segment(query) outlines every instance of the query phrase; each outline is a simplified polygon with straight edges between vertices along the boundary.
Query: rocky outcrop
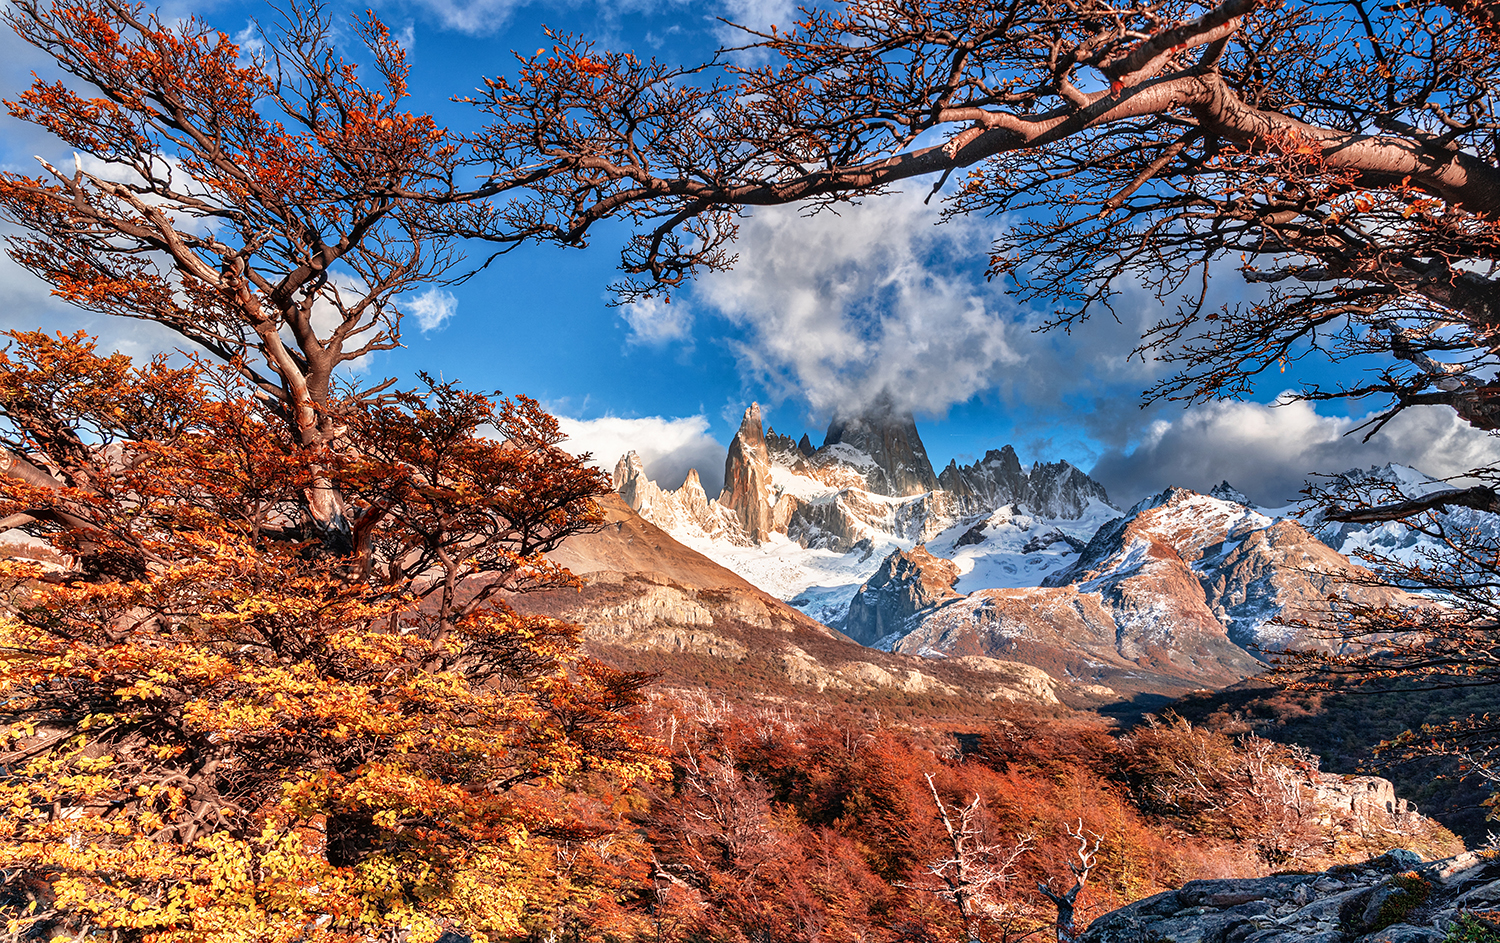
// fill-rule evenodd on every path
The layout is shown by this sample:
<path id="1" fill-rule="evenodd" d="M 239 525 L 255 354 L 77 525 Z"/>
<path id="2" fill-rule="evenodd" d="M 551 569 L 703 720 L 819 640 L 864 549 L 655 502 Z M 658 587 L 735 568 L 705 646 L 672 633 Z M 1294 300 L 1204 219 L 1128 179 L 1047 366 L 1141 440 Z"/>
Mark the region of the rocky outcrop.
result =
<path id="1" fill-rule="evenodd" d="M 884 520 L 890 513 L 889 507 L 868 500 L 866 493 L 857 490 L 835 494 L 822 500 L 800 504 L 789 517 L 785 535 L 805 547 L 829 550 L 836 553 L 846 553 L 862 541 L 868 541 L 876 534 L 884 530 Z"/>
<path id="2" fill-rule="evenodd" d="M 921 545 L 910 552 L 896 551 L 885 559 L 875 573 L 859 589 L 850 605 L 844 628 L 845 634 L 862 644 L 870 645 L 891 634 L 905 631 L 909 620 L 917 614 L 962 597 L 952 588 L 959 575 L 957 567 L 952 562 L 933 556 Z"/>
<path id="3" fill-rule="evenodd" d="M 1191 881 L 1178 890 L 1146 898 L 1098 918 L 1081 936 L 1083 943 L 1228 943 L 1441 943 L 1464 912 L 1488 912 L 1500 904 L 1500 860 L 1474 852 L 1427 864 L 1411 851 L 1395 850 L 1361 865 L 1338 867 L 1319 874 L 1283 874 L 1257 879 Z M 1466 936 L 1459 939 L 1489 939 L 1493 936 Z"/>
<path id="4" fill-rule="evenodd" d="M 1380 821 L 1399 829 L 1410 829 L 1420 817 L 1416 807 L 1396 794 L 1394 785 L 1390 780 L 1371 776 L 1348 776 L 1330 773 L 1318 773 L 1311 785 L 1315 799 L 1319 805 L 1331 810 L 1354 813 L 1365 818 Z"/>
<path id="5" fill-rule="evenodd" d="M 630 508 L 669 532 L 693 531 L 710 538 L 738 545 L 749 543 L 736 516 L 708 497 L 702 486 L 696 469 L 690 470 L 683 485 L 675 491 L 665 491 L 647 478 L 640 457 L 633 450 L 621 458 L 614 469 L 613 479 L 615 491 Z"/>
<path id="6" fill-rule="evenodd" d="M 1108 498 L 1104 487 L 1068 462 L 1034 463 L 1029 472 L 1023 470 L 1013 448 L 1007 444 L 1001 450 L 989 450 L 982 460 L 971 465 L 961 466 L 952 460 L 939 476 L 940 487 L 955 497 L 959 515 L 979 513 L 1012 504 L 1021 506 L 1039 517 L 1077 519 L 1084 514 L 1093 499 L 1108 505 Z"/>

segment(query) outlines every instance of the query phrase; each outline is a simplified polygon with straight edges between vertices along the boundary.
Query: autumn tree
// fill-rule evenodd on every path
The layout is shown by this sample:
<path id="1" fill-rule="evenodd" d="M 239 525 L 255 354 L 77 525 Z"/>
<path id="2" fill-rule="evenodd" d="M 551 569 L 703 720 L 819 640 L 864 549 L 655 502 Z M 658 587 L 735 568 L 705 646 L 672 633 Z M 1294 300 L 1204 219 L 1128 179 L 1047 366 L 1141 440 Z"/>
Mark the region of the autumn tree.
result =
<path id="1" fill-rule="evenodd" d="M 65 300 L 90 311 L 159 324 L 182 338 L 189 360 L 135 365 L 79 336 L 13 333 L 0 366 L 0 520 L 55 550 L 60 567 L 5 562 L 0 627 L 5 811 L 0 843 L 8 931 L 14 936 L 108 934 L 121 939 L 433 939 L 449 928 L 479 935 L 547 933 L 640 876 L 608 849 L 616 792 L 657 770 L 654 752 L 627 718 L 643 681 L 580 656 L 576 626 L 515 614 L 505 596 L 570 580 L 544 556 L 570 535 L 597 527 L 604 476 L 561 449 L 557 424 L 527 398 L 496 401 L 447 383 L 352 385 L 345 367 L 399 344 L 403 303 L 457 260 L 440 222 L 455 206 L 457 143 L 428 116 L 407 111 L 404 53 L 373 16 L 355 24 L 369 61 L 362 69 L 334 53 L 334 24 L 320 7 L 288 7 L 254 55 L 198 20 L 164 21 L 135 4 L 98 0 L 22 1 L 6 8 L 7 23 L 59 65 L 62 81 L 39 80 L 7 104 L 12 114 L 53 134 L 77 155 L 72 167 L 0 175 L 0 214 L 17 228 L 10 253 Z"/>
<path id="2" fill-rule="evenodd" d="M 1399 364 L 1368 383 L 1310 395 L 1389 395 L 1393 406 L 1444 403 L 1487 429 L 1487 325 L 1493 323 L 1495 230 L 1500 194 L 1490 102 L 1500 45 L 1482 4 L 1403 4 L 1377 9 L 1364 2 L 1079 3 L 907 0 L 893 5 L 848 1 L 805 10 L 797 22 L 745 35 L 745 43 L 772 61 L 759 69 L 729 68 L 724 82 L 684 82 L 684 71 L 593 49 L 575 38 L 524 62 L 518 79 L 493 79 L 479 105 L 496 120 L 475 145 L 504 169 L 570 154 L 578 169 L 550 177 L 504 215 L 581 238 L 593 223 L 627 205 L 644 227 L 624 256 L 636 292 L 663 291 L 701 268 L 728 265 L 735 215 L 755 206 L 857 199 L 909 181 L 941 187 L 957 171 L 949 212 L 1008 213 L 1021 222 L 992 252 L 994 274 L 1015 278 L 1023 295 L 1063 303 L 1056 323 L 1069 325 L 1108 305 L 1124 277 L 1186 302 L 1142 341 L 1183 368 L 1149 395 L 1198 398 L 1243 394 L 1259 372 L 1312 350 L 1337 359 L 1376 352 Z M 1249 281 L 1274 286 L 1265 300 L 1230 315 L 1205 308 L 1207 277 L 1236 265 Z"/>
<path id="3" fill-rule="evenodd" d="M 0 517 L 93 568 L 46 570 L 22 561 L 1 563 L 0 686 L 3 696 L 0 856 L 13 934 L 111 932 L 141 939 L 367 939 L 399 930 L 427 940 L 452 927 L 477 935 L 524 932 L 541 888 L 570 887 L 577 907 L 614 892 L 615 866 L 591 845 L 615 829 L 608 811 L 620 786 L 654 774 L 655 750 L 624 716 L 643 681 L 579 656 L 576 626 L 514 613 L 499 594 L 568 582 L 541 554 L 597 521 L 601 474 L 558 448 L 557 424 L 524 398 L 500 404 L 443 384 L 350 405 L 341 413 L 366 446 L 358 452 L 311 454 L 233 368 L 134 366 L 122 355 L 101 356 L 85 338 L 15 333 L 0 360 L 0 432 L 8 449 L 51 473 L 47 481 L 9 484 L 0 500 Z M 330 480 L 356 512 L 355 552 L 330 558 L 305 532 L 309 481 Z M 589 867 L 558 864 L 563 845 L 592 847 Z"/>
<path id="4" fill-rule="evenodd" d="M 1121 756 L 1139 803 L 1148 812 L 1180 822 L 1201 834 L 1218 836 L 1243 844 L 1269 869 L 1331 854 L 1335 837 L 1332 831 L 1319 825 L 1326 811 L 1314 801 L 1313 788 L 1318 759 L 1300 748 L 1283 746 L 1251 735 L 1238 744 L 1225 735 L 1197 728 L 1171 715 L 1165 719 L 1149 718 L 1147 723 L 1121 740 Z"/>
<path id="5" fill-rule="evenodd" d="M 493 175 L 478 183 L 457 174 L 462 143 L 427 115 L 406 110 L 408 66 L 402 48 L 373 14 L 353 23 L 368 62 L 361 67 L 335 53 L 336 23 L 319 4 L 288 5 L 261 27 L 264 52 L 243 49 L 200 20 L 164 21 L 141 4 L 106 0 L 21 1 L 4 13 L 7 25 L 53 60 L 65 78 L 37 81 L 6 104 L 11 115 L 47 131 L 74 152 L 73 167 L 57 168 L 43 160 L 38 175 L 0 174 L 0 214 L 20 230 L 10 241 L 11 255 L 59 297 L 88 311 L 161 324 L 194 350 L 233 366 L 302 449 L 337 449 L 350 432 L 336 402 L 373 396 L 389 384 L 340 392 L 337 378 L 358 360 L 400 346 L 401 320 L 414 292 L 450 273 L 459 257 L 445 231 L 463 199 L 501 193 L 526 181 Z M 307 484 L 305 524 L 335 553 L 347 552 L 355 541 L 345 495 L 316 474 Z M 536 235 L 525 229 L 492 236 L 512 243 Z M 23 458 L 12 454 L 12 476 L 28 469 Z"/>
<path id="6" fill-rule="evenodd" d="M 951 903 L 958 912 L 963 925 L 966 941 L 979 941 L 984 921 L 999 921 L 1006 916 L 1006 904 L 996 892 L 1016 877 L 1018 860 L 1030 850 L 1033 840 L 1030 835 L 1019 835 L 1010 843 L 986 842 L 981 817 L 981 797 L 976 796 L 966 805 L 944 803 L 931 773 L 925 776 L 935 807 L 948 839 L 944 854 L 927 864 L 923 882 L 911 886 L 934 894 Z"/>

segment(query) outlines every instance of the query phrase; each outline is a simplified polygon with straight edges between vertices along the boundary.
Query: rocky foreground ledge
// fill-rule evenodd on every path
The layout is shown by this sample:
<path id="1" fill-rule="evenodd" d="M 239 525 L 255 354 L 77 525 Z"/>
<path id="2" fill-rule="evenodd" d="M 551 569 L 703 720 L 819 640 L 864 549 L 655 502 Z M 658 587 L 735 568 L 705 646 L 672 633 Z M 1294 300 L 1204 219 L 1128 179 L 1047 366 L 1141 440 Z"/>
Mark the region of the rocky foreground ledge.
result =
<path id="1" fill-rule="evenodd" d="M 1397 849 L 1363 864 L 1343 866 L 1315 874 L 1283 874 L 1257 879 L 1191 881 L 1178 890 L 1144 899 L 1098 918 L 1080 938 L 1081 943 L 1437 943 L 1449 939 L 1476 939 L 1450 934 L 1462 914 L 1500 909 L 1500 854 L 1473 852 L 1426 864 L 1412 852 Z"/>

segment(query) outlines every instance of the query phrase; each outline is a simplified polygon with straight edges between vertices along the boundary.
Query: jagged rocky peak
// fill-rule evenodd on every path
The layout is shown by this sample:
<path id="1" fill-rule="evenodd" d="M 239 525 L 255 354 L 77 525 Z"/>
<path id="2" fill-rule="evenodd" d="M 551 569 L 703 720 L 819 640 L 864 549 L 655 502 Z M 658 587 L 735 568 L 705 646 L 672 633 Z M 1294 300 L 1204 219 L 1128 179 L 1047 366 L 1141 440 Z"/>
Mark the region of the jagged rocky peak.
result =
<path id="1" fill-rule="evenodd" d="M 789 436 L 776 433 L 774 428 L 768 427 L 764 437 L 769 460 L 775 463 L 790 466 L 805 456 L 799 447 L 796 441 Z"/>
<path id="2" fill-rule="evenodd" d="M 1108 505 L 1108 496 L 1103 486 L 1066 461 L 1033 464 L 1029 472 L 1023 469 L 1012 446 L 1007 445 L 1000 449 L 987 451 L 983 459 L 971 465 L 959 465 L 952 460 L 939 477 L 940 487 L 954 495 L 964 513 L 974 513 L 1015 503 L 1040 517 L 1077 519 L 1085 515 L 1092 499 Z"/>
<path id="3" fill-rule="evenodd" d="M 678 490 L 679 494 L 698 504 L 707 504 L 707 496 L 697 469 L 692 467 L 688 472 L 682 485 Z"/>
<path id="4" fill-rule="evenodd" d="M 894 497 L 907 497 L 937 490 L 938 482 L 910 411 L 898 409 L 888 394 L 882 393 L 871 406 L 855 416 L 835 416 L 827 430 L 823 447 L 818 452 L 818 458 L 833 458 L 856 465 L 866 465 L 858 453 L 868 456 L 869 467 L 864 469 L 868 491 Z"/>
<path id="5" fill-rule="evenodd" d="M 646 476 L 643 462 L 633 449 L 620 458 L 615 467 L 613 474 L 614 489 L 633 510 L 640 511 L 643 506 L 649 506 L 660 489 Z"/>
<path id="6" fill-rule="evenodd" d="M 797 444 L 798 451 L 805 457 L 810 457 L 815 453 L 815 449 L 806 433 L 804 433 Z"/>
<path id="7" fill-rule="evenodd" d="M 1226 501 L 1250 507 L 1252 503 L 1248 497 L 1230 484 L 1226 479 L 1209 491 L 1209 496 L 1219 500 Z"/>
<path id="8" fill-rule="evenodd" d="M 613 476 L 615 490 L 626 505 L 644 519 L 665 529 L 720 539 L 731 545 L 744 545 L 747 541 L 733 515 L 707 496 L 696 468 L 689 470 L 682 485 L 674 491 L 664 490 L 648 477 L 643 462 L 635 451 L 630 451 L 618 461 Z"/>
<path id="9" fill-rule="evenodd" d="M 772 515 L 772 496 L 771 458 L 763 428 L 761 412 L 758 403 L 752 403 L 745 413 L 740 427 L 729 447 L 726 459 L 724 486 L 717 502 L 735 515 L 747 536 L 757 542 L 766 540 L 771 532 L 778 529 Z"/>
<path id="10" fill-rule="evenodd" d="M 1024 503 L 1029 510 L 1043 517 L 1077 519 L 1083 515 L 1093 498 L 1108 505 L 1107 494 L 1103 486 L 1065 460 L 1046 464 L 1034 463 L 1028 477 L 1027 495 Z"/>

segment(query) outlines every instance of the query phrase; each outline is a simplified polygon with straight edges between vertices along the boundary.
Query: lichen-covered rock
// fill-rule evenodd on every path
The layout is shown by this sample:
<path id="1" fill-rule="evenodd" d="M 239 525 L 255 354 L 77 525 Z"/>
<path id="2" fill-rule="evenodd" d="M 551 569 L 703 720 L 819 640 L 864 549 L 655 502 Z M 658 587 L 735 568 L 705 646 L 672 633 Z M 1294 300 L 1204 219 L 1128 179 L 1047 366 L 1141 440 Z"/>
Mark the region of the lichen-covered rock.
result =
<path id="1" fill-rule="evenodd" d="M 1500 861 L 1472 853 L 1428 864 L 1412 852 L 1397 849 L 1359 865 L 1342 866 L 1320 874 L 1287 874 L 1255 879 L 1191 881 L 1180 889 L 1136 902 L 1098 918 L 1080 938 L 1086 943 L 1391 943 L 1440 943 L 1462 910 L 1485 910 L 1493 896 L 1500 896 Z"/>

